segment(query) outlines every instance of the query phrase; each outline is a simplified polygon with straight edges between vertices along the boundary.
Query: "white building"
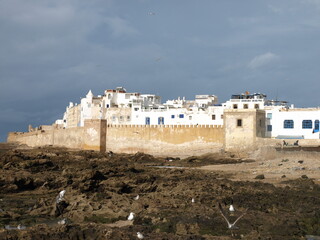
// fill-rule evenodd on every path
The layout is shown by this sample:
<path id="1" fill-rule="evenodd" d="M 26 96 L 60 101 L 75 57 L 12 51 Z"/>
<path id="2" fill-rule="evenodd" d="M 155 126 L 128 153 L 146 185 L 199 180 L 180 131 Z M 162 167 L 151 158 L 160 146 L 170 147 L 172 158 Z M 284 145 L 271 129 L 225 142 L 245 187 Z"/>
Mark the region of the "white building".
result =
<path id="1" fill-rule="evenodd" d="M 266 110 L 266 115 L 267 119 L 266 126 L 266 133 L 268 137 L 284 139 L 292 138 L 295 139 L 320 139 L 319 132 L 320 108 L 294 108 L 290 109 L 286 108 L 278 109 L 277 108 Z"/>
<path id="2" fill-rule="evenodd" d="M 273 138 L 293 138 L 320 139 L 319 132 L 320 108 L 308 109 L 310 108 L 300 109 L 294 108 L 292 104 L 290 109 L 285 101 L 279 101 L 267 100 L 266 95 L 259 93 L 251 94 L 247 92 L 244 94 L 232 95 L 231 99 L 222 104 L 218 105 L 218 98 L 214 95 L 196 95 L 194 100 L 186 100 L 184 97 L 173 100 L 169 100 L 162 104 L 161 97 L 151 94 L 129 93 L 122 87 L 119 87 L 114 90 L 105 90 L 104 95 L 94 96 L 90 90 L 84 99 L 82 97 L 80 105 L 70 103 L 64 114 L 63 120 L 57 120 L 56 123 L 68 128 L 72 127 L 83 126 L 85 119 L 106 119 L 109 124 L 161 125 L 223 125 L 223 115 L 225 109 L 232 109 L 236 110 L 249 109 L 261 109 L 266 111 L 266 136 Z"/>

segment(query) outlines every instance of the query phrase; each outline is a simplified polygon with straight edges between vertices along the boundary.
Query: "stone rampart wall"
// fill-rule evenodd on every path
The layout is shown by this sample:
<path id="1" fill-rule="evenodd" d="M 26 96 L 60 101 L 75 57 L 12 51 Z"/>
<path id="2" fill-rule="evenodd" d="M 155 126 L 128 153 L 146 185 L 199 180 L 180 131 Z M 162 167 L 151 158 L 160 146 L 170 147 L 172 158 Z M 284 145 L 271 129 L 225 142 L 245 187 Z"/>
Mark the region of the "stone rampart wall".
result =
<path id="1" fill-rule="evenodd" d="M 58 146 L 62 146 L 70 148 L 86 149 L 102 151 L 109 151 L 129 153 L 134 153 L 139 151 L 155 155 L 180 156 L 199 155 L 207 153 L 220 151 L 223 147 L 224 139 L 224 130 L 222 126 L 206 125 L 164 125 L 160 126 L 128 125 L 107 125 L 105 120 L 86 120 L 83 128 L 79 127 L 64 129 L 41 130 L 25 133 L 10 133 L 8 137 L 8 142 L 16 142 L 34 147 L 47 145 Z"/>
<path id="2" fill-rule="evenodd" d="M 224 130 L 222 126 L 206 125 L 127 125 L 107 125 L 107 129 L 106 150 L 109 151 L 109 150 L 119 152 L 134 153 L 139 151 L 155 155 L 170 156 L 182 156 L 199 155 L 207 153 L 220 151 L 223 147 L 224 139 Z"/>
<path id="3" fill-rule="evenodd" d="M 79 148 L 79 149 L 83 147 L 83 138 L 84 128 L 76 127 L 77 128 L 62 129 L 40 130 L 36 130 L 32 132 L 13 132 L 9 133 L 7 142 L 16 142 L 20 144 L 25 144 L 32 147 L 43 146 L 48 145 L 57 146 L 61 146 L 71 148 Z"/>

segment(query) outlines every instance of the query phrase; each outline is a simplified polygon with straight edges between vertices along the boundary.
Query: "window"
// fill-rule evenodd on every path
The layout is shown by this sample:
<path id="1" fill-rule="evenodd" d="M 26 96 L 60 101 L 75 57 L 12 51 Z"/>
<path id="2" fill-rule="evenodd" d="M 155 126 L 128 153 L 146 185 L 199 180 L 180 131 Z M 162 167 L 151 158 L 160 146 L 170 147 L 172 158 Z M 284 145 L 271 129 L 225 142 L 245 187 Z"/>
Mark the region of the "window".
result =
<path id="1" fill-rule="evenodd" d="M 109 108 L 109 104 L 106 104 L 106 108 Z"/>
<path id="2" fill-rule="evenodd" d="M 233 109 L 237 109 L 238 107 L 238 105 L 237 104 L 233 104 Z"/>
<path id="3" fill-rule="evenodd" d="M 127 116 L 127 121 L 130 121 L 130 116 Z"/>
<path id="4" fill-rule="evenodd" d="M 262 127 L 262 120 L 260 118 L 259 122 L 259 126 Z"/>
<path id="5" fill-rule="evenodd" d="M 164 117 L 159 117 L 158 119 L 158 123 L 159 125 L 163 125 L 164 123 Z"/>
<path id="6" fill-rule="evenodd" d="M 242 119 L 237 119 L 237 127 L 242 127 Z"/>
<path id="7" fill-rule="evenodd" d="M 179 114 L 179 118 L 184 118 L 184 114 Z"/>
<path id="8" fill-rule="evenodd" d="M 112 121 L 115 121 L 116 120 L 116 116 L 112 116 Z"/>
<path id="9" fill-rule="evenodd" d="M 290 128 L 293 129 L 294 127 L 294 121 L 292 120 L 284 120 L 284 128 L 288 128 L 286 129 Z"/>
<path id="10" fill-rule="evenodd" d="M 123 119 L 123 116 L 120 116 L 120 121 L 124 120 Z"/>
<path id="11" fill-rule="evenodd" d="M 212 120 L 216 120 L 216 115 L 212 115 Z"/>
<path id="12" fill-rule="evenodd" d="M 271 132 L 272 130 L 272 125 L 267 125 L 267 131 Z"/>
<path id="13" fill-rule="evenodd" d="M 312 120 L 303 120 L 302 123 L 302 128 L 305 129 L 312 129 Z"/>
<path id="14" fill-rule="evenodd" d="M 189 120 L 192 120 L 192 116 L 189 116 Z"/>
<path id="15" fill-rule="evenodd" d="M 145 123 L 146 125 L 150 125 L 150 117 L 146 117 L 145 119 Z"/>
<path id="16" fill-rule="evenodd" d="M 248 109 L 248 104 L 244 104 L 244 109 Z"/>
<path id="17" fill-rule="evenodd" d="M 134 108 L 134 111 L 138 111 L 140 109 L 138 108 Z"/>
<path id="18" fill-rule="evenodd" d="M 171 115 L 171 118 L 174 119 L 175 117 L 175 115 Z"/>
<path id="19" fill-rule="evenodd" d="M 259 104 L 256 104 L 254 105 L 255 109 L 259 109 Z"/>
<path id="20" fill-rule="evenodd" d="M 314 122 L 315 126 L 314 129 L 317 130 L 319 130 L 319 120 L 315 120 L 315 124 Z"/>
<path id="21" fill-rule="evenodd" d="M 223 115 L 221 115 L 221 119 L 223 119 Z"/>
<path id="22" fill-rule="evenodd" d="M 272 119 L 272 113 L 267 113 L 267 117 L 268 119 Z"/>

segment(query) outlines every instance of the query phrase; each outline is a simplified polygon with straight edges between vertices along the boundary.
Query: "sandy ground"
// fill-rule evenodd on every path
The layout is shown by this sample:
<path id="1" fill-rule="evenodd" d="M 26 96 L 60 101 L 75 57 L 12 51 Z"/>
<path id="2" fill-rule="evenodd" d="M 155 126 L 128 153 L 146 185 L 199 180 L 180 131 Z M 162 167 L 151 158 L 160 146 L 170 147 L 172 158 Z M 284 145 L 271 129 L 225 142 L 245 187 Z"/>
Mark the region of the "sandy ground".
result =
<path id="1" fill-rule="evenodd" d="M 303 158 L 298 156 L 278 157 L 274 159 L 270 160 L 261 159 L 257 159 L 253 162 L 244 162 L 237 164 L 228 164 L 210 165 L 199 167 L 199 169 L 209 171 L 216 171 L 223 172 L 229 175 L 231 180 L 252 181 L 257 181 L 256 176 L 264 174 L 265 179 L 262 179 L 261 181 L 275 184 L 279 184 L 285 180 L 294 179 L 300 178 L 301 176 L 305 175 L 309 178 L 313 179 L 315 183 L 320 184 L 320 152 L 319 154 L 319 158 L 314 157 L 312 158 Z"/>

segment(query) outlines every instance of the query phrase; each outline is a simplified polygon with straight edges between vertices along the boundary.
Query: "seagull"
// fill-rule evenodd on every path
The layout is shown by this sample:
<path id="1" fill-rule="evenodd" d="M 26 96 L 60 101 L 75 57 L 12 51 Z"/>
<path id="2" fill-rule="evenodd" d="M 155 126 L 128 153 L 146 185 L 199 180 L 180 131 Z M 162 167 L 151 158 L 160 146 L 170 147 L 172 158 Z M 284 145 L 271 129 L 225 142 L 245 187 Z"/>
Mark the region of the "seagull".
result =
<path id="1" fill-rule="evenodd" d="M 155 13 L 153 12 L 148 12 L 148 15 L 155 15 Z"/>
<path id="2" fill-rule="evenodd" d="M 65 225 L 66 223 L 66 219 L 65 218 L 59 221 L 58 222 L 59 225 Z"/>
<path id="3" fill-rule="evenodd" d="M 64 197 L 66 190 L 62 190 L 62 192 L 61 190 L 56 198 L 56 203 L 58 203 L 62 201 Z"/>
<path id="4" fill-rule="evenodd" d="M 195 203 L 195 199 L 193 197 L 191 201 L 193 203 Z"/>
<path id="5" fill-rule="evenodd" d="M 137 235 L 138 239 L 144 239 L 144 237 L 142 233 L 138 232 L 137 231 Z"/>
<path id="6" fill-rule="evenodd" d="M 132 212 L 130 212 L 130 214 L 127 219 L 130 221 L 132 221 L 134 218 L 134 213 Z"/>
<path id="7" fill-rule="evenodd" d="M 18 230 L 22 230 L 27 228 L 26 227 L 21 225 L 20 223 L 17 227 Z"/>
<path id="8" fill-rule="evenodd" d="M 225 214 L 220 203 L 219 204 L 219 210 L 221 214 L 226 221 L 228 225 L 229 230 L 230 229 L 234 229 L 236 228 L 235 225 L 240 219 L 241 218 L 245 215 L 248 209 L 244 210 L 246 211 L 244 212 L 232 223 L 230 223 Z"/>
<path id="9" fill-rule="evenodd" d="M 115 154 L 111 151 L 109 151 L 108 154 L 109 157 L 111 157 Z"/>
<path id="10" fill-rule="evenodd" d="M 135 198 L 134 196 L 134 200 L 138 200 L 139 199 L 139 195 L 138 194 Z"/>
<path id="11" fill-rule="evenodd" d="M 230 212 L 234 212 L 235 210 L 233 204 L 231 204 L 229 208 L 229 210 Z"/>

